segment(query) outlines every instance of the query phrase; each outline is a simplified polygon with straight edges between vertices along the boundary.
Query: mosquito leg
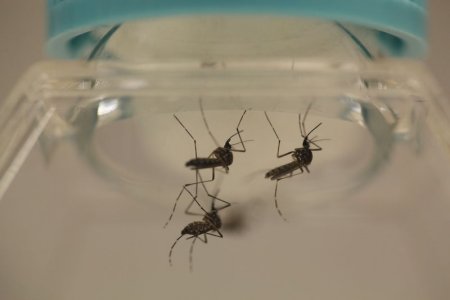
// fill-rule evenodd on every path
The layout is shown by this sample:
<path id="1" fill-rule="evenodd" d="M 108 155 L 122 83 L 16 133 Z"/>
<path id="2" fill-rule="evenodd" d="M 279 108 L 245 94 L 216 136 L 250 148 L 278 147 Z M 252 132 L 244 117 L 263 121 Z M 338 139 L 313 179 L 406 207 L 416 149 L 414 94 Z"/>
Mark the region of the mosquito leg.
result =
<path id="1" fill-rule="evenodd" d="M 218 211 L 222 210 L 232 205 L 231 204 L 231 203 L 222 199 L 219 198 L 213 195 L 209 194 L 207 195 L 211 197 L 212 199 L 213 197 L 213 200 L 222 202 L 223 203 L 225 204 L 222 207 L 218 208 L 216 208 L 214 207 L 215 210 Z"/>
<path id="2" fill-rule="evenodd" d="M 309 142 L 318 148 L 311 149 L 313 148 L 310 148 L 311 151 L 320 151 L 323 149 L 315 143 L 316 142 L 310 140 Z"/>
<path id="3" fill-rule="evenodd" d="M 186 188 L 186 186 L 183 186 L 183 187 L 180 192 L 176 199 L 171 213 L 168 219 L 164 225 L 163 228 L 166 228 L 172 219 L 177 206 L 178 201 Z"/>
<path id="4" fill-rule="evenodd" d="M 185 214 L 189 215 L 200 216 L 204 216 L 204 213 L 198 213 L 190 211 L 191 208 L 194 203 L 199 203 L 193 199 L 186 208 L 185 210 Z"/>
<path id="5" fill-rule="evenodd" d="M 196 196 L 195 198 L 194 195 L 187 189 L 185 189 L 189 194 L 192 198 L 193 199 L 186 209 L 185 212 L 187 212 L 190 207 L 191 207 L 193 202 L 194 202 L 200 207 L 202 211 L 206 214 L 208 213 L 198 201 Z"/>
<path id="6" fill-rule="evenodd" d="M 275 188 L 274 197 L 275 206 L 281 218 L 286 222 L 287 222 L 287 219 L 284 217 L 278 204 L 277 193 L 279 181 L 289 178 L 299 175 L 303 173 L 303 169 L 301 168 L 300 167 L 301 172 L 297 173 L 291 173 L 288 175 L 284 177 L 279 178 L 276 180 L 276 184 Z"/>
<path id="7" fill-rule="evenodd" d="M 246 114 L 247 110 L 244 110 L 244 111 L 240 119 L 236 128 L 236 131 L 240 141 L 238 144 L 241 144 L 243 148 L 244 149 L 234 149 L 231 151 L 238 152 L 246 152 L 246 150 L 244 142 L 240 134 L 242 131 L 239 130 L 239 127 L 243 119 L 245 114 Z"/>
<path id="8" fill-rule="evenodd" d="M 204 183 L 204 181 L 199 182 L 202 184 L 203 188 L 207 195 L 213 199 L 212 204 L 212 210 L 214 210 L 218 211 L 230 206 L 232 204 L 228 202 L 222 199 L 221 199 L 214 195 L 210 194 L 206 187 Z M 225 204 L 224 206 L 218 209 L 215 209 L 214 205 L 214 201 L 217 200 Z M 201 176 L 200 174 L 200 179 L 202 179 Z"/>
<path id="9" fill-rule="evenodd" d="M 295 152 L 294 151 L 290 151 L 286 153 L 280 155 L 279 153 L 281 141 L 279 139 L 278 143 L 277 156 L 279 158 L 280 158 L 291 154 Z"/>
<path id="10" fill-rule="evenodd" d="M 188 187 L 194 184 L 199 184 L 197 183 L 191 183 L 184 185 L 176 199 L 171 213 L 167 221 L 163 227 L 165 229 L 172 219 L 174 214 L 179 200 L 184 191 L 187 191 L 192 198 L 193 199 L 192 201 L 197 203 L 202 210 L 206 213 L 207 213 L 205 209 L 202 206 L 197 200 L 197 197 L 193 195 L 191 191 L 189 191 Z M 188 205 L 191 206 L 191 205 L 192 204 Z"/>
<path id="11" fill-rule="evenodd" d="M 204 187 L 204 183 L 214 181 L 215 177 L 215 168 L 212 168 L 212 178 L 208 180 L 204 181 L 203 180 L 198 170 L 196 170 L 196 177 L 197 181 L 192 183 L 185 184 L 182 188 L 179 194 L 176 199 L 171 213 L 163 228 L 166 228 L 172 219 L 176 209 L 179 200 L 184 191 L 188 192 L 192 199 L 192 200 L 188 206 L 185 211 L 186 214 L 190 214 L 188 211 L 194 202 L 196 202 L 201 209 L 206 213 L 208 212 L 203 208 L 203 206 L 197 201 L 198 189 L 198 184 L 201 183 Z M 197 185 L 196 186 L 195 196 L 192 193 L 188 188 L 188 187 L 193 185 Z M 200 178 L 200 181 L 197 180 Z"/>
<path id="12" fill-rule="evenodd" d="M 189 254 L 189 269 L 192 274 L 193 271 L 193 255 L 194 245 L 197 239 L 200 239 L 201 241 L 201 238 L 195 237 L 192 242 L 190 247 Z"/>
<path id="13" fill-rule="evenodd" d="M 172 245 L 169 252 L 169 265 L 172 266 L 172 253 L 175 246 L 177 242 L 181 239 L 183 235 L 180 235 L 175 241 Z"/>
<path id="14" fill-rule="evenodd" d="M 198 238 L 198 239 L 204 243 L 207 244 L 208 241 L 207 238 L 206 234 L 203 234 L 204 238 L 203 241 L 200 237 L 199 235 Z"/>
<path id="15" fill-rule="evenodd" d="M 212 174 L 210 179 L 206 180 L 204 180 L 202 179 L 200 173 L 199 176 L 201 179 L 202 180 L 198 183 L 202 183 L 202 184 L 204 183 L 211 182 L 215 180 L 215 168 L 212 168 Z"/>
<path id="16" fill-rule="evenodd" d="M 220 146 L 217 140 L 212 133 L 207 122 L 203 107 L 203 102 L 202 98 L 199 98 L 199 102 L 201 113 L 205 126 L 206 127 L 209 134 L 212 139 L 216 145 L 217 147 L 221 147 Z"/>
<path id="17" fill-rule="evenodd" d="M 194 142 L 195 158 L 198 158 L 197 151 L 197 144 L 196 140 L 193 136 L 181 121 L 174 113 L 173 115 L 174 117 L 177 121 L 185 130 L 190 137 L 193 141 Z"/>
<path id="18" fill-rule="evenodd" d="M 206 191 L 208 196 L 212 198 L 213 198 L 212 209 L 212 210 L 219 211 L 224 209 L 232 205 L 231 204 L 231 203 L 222 199 L 218 198 L 218 197 L 208 193 L 208 191 Z M 222 207 L 218 208 L 215 207 L 214 204 L 215 201 L 219 201 L 223 203 L 225 204 Z"/>
<path id="19" fill-rule="evenodd" d="M 190 191 L 187 192 L 191 195 L 192 199 L 188 206 L 187 206 L 185 210 L 185 214 L 192 215 L 197 215 L 202 216 L 205 214 L 194 213 L 190 211 L 190 209 L 195 201 L 200 207 L 203 211 L 205 213 L 207 213 L 205 209 L 199 203 L 197 200 L 197 196 L 196 198 Z M 210 195 L 206 188 L 205 184 L 203 183 L 208 182 L 215 180 L 214 179 L 214 167 L 213 170 L 213 175 L 211 180 L 204 181 L 202 178 L 200 173 L 198 173 L 198 176 L 197 181 L 199 177 L 200 179 L 201 180 L 197 183 L 203 184 L 202 185 L 205 191 L 208 195 Z M 218 199 L 221 201 L 224 201 L 220 199 Z"/>
<path id="20" fill-rule="evenodd" d="M 195 159 L 199 158 L 198 157 L 197 146 L 197 142 L 196 140 L 190 132 L 181 121 L 176 114 L 173 114 L 174 117 L 177 121 L 182 127 L 190 137 L 192 140 L 194 144 Z M 196 182 L 198 182 L 198 170 L 196 170 Z M 198 188 L 196 185 L 195 195 L 197 196 L 198 194 Z"/>
<path id="21" fill-rule="evenodd" d="M 278 141 L 277 156 L 279 158 L 286 156 L 290 154 L 294 153 L 294 151 L 290 151 L 286 153 L 280 155 L 280 147 L 281 141 L 271 121 L 270 120 L 268 115 L 267 112 L 264 112 L 267 120 L 273 131 Z"/>
<path id="22" fill-rule="evenodd" d="M 206 182 L 204 183 L 209 182 L 210 182 L 214 181 L 215 177 L 215 168 L 211 168 L 212 170 L 212 175 L 210 179 L 203 181 L 203 179 L 200 180 L 204 182 Z M 214 156 L 214 152 L 213 152 L 207 157 L 210 158 Z"/>
<path id="23" fill-rule="evenodd" d="M 278 179 L 276 182 L 276 184 L 274 196 L 275 206 L 277 210 L 279 215 L 283 220 L 287 222 L 287 220 L 283 215 L 279 207 L 278 202 L 277 196 L 278 184 L 281 179 Z"/>
<path id="24" fill-rule="evenodd" d="M 186 240 L 192 239 L 195 238 L 200 240 L 204 243 L 206 244 L 207 242 L 206 233 L 200 233 L 202 234 L 197 235 L 193 235 L 187 238 Z M 200 236 L 203 234 L 204 238 L 203 240 Z"/>
<path id="25" fill-rule="evenodd" d="M 245 114 L 246 114 L 247 110 L 244 110 L 243 114 L 242 114 L 240 119 L 236 128 L 236 131 L 239 132 L 239 128 L 241 123 L 243 119 Z"/>
<path id="26" fill-rule="evenodd" d="M 219 172 L 223 174 L 227 174 L 226 168 L 225 170 L 223 170 L 219 168 L 218 170 L 217 168 L 217 172 Z"/>
<path id="27" fill-rule="evenodd" d="M 220 234 L 218 235 L 208 232 L 204 234 L 203 233 L 204 239 L 201 238 L 199 234 L 199 236 L 194 236 L 191 245 L 189 253 L 189 258 L 190 272 L 194 271 L 193 270 L 193 250 L 195 242 L 198 239 L 204 243 L 206 244 L 207 242 L 207 235 L 223 238 L 223 236 L 218 230 L 216 231 Z"/>
<path id="28" fill-rule="evenodd" d="M 203 234 L 204 238 L 203 240 L 200 236 L 201 235 L 196 236 L 192 236 L 187 239 L 189 239 L 193 238 L 193 240 L 190 247 L 189 256 L 189 260 L 190 272 L 194 271 L 193 270 L 193 253 L 194 245 L 197 239 L 201 241 L 206 244 L 207 242 L 207 238 L 205 233 L 204 235 Z"/>
<path id="29" fill-rule="evenodd" d="M 208 232 L 205 234 L 221 238 L 223 238 L 223 234 L 218 230 L 214 230 L 219 234 L 214 234 L 210 232 Z"/>
<path id="30" fill-rule="evenodd" d="M 190 247 L 189 256 L 189 260 L 190 272 L 194 271 L 193 270 L 193 253 L 194 245 L 197 239 L 198 239 L 204 243 L 207 244 L 208 240 L 207 239 L 207 235 L 215 236 L 216 237 L 223 238 L 223 235 L 218 230 L 214 230 L 219 234 L 214 234 L 210 232 L 203 233 L 203 238 L 202 240 L 201 235 L 195 235 L 188 238 L 186 239 L 193 239 L 193 240 Z"/>

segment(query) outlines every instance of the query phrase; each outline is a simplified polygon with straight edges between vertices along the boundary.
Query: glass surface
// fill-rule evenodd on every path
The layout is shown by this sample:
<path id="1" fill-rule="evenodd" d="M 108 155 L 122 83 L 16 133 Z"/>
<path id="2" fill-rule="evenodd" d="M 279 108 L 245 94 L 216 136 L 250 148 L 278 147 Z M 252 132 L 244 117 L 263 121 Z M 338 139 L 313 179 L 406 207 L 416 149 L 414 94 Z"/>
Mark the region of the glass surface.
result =
<path id="1" fill-rule="evenodd" d="M 0 112 L 0 194 L 0 299 L 200 299 L 208 297 L 219 299 L 446 299 L 449 294 L 450 240 L 446 237 L 450 223 L 449 150 L 449 106 L 420 62 L 386 59 L 377 54 L 375 39 L 367 29 L 315 21 L 221 16 L 127 24 L 98 33 L 102 44 L 89 54 L 90 62 L 47 62 L 36 65 L 20 82 Z M 169 266 L 169 249 L 186 225 L 203 217 L 183 214 L 192 199 L 186 191 L 180 197 L 172 221 L 163 229 L 183 185 L 196 181 L 196 173 L 184 164 L 195 156 L 194 143 L 174 114 L 197 141 L 198 157 L 208 157 L 217 146 L 205 125 L 201 109 L 211 132 L 221 147 L 230 136 L 234 148 L 242 149 L 235 131 L 243 111 L 247 110 L 239 127 L 247 152 L 236 152 L 228 173 L 217 167 L 214 181 L 204 184 L 209 193 L 231 203 L 230 207 L 220 211 L 223 239 L 208 235 L 208 244 L 196 240 L 190 273 L 189 252 L 193 239 L 180 239 L 172 254 L 173 265 Z M 281 141 L 281 154 L 304 146 L 298 119 L 304 120 L 306 133 L 322 122 L 309 136 L 322 150 L 313 152 L 313 160 L 304 173 L 278 182 L 277 201 L 286 223 L 275 208 L 275 181 L 264 177 L 269 170 L 294 161 L 290 154 L 277 159 L 278 141 L 263 112 L 267 113 Z M 198 185 L 198 202 L 209 210 L 212 198 Z M 212 170 L 202 170 L 201 178 L 208 179 Z M 203 214 L 194 203 L 193 211 Z"/>

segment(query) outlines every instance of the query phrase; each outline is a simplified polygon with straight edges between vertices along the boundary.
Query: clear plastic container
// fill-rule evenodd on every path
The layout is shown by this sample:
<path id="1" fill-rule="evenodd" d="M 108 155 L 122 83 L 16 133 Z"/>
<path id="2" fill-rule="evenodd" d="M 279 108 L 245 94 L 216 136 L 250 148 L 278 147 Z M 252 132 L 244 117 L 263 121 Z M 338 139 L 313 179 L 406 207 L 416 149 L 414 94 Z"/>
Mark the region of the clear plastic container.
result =
<path id="1" fill-rule="evenodd" d="M 261 16 L 220 16 L 163 18 L 102 28 L 92 35 L 99 44 L 84 55 L 88 61 L 50 61 L 35 65 L 17 86 L 0 111 L 0 196 L 0 299 L 210 299 L 448 299 L 450 292 L 450 241 L 447 236 L 450 223 L 449 105 L 420 61 L 384 57 L 376 31 L 354 25 L 315 20 Z M 184 166 L 195 154 L 193 141 L 172 115 L 176 115 L 195 138 L 199 157 L 207 157 L 216 147 L 201 116 L 201 106 L 210 130 L 221 146 L 234 134 L 243 110 L 248 110 L 239 126 L 247 151 L 235 153 L 228 174 L 217 169 L 215 181 L 207 184 L 208 191 L 232 204 L 221 212 L 223 239 L 209 236 L 207 244 L 195 243 L 191 273 L 189 255 L 192 240 L 181 239 L 172 252 L 173 267 L 167 262 L 170 247 L 188 223 L 202 219 L 182 213 L 191 200 L 186 193 L 181 196 L 170 224 L 163 229 L 183 185 L 196 180 L 195 172 Z M 286 223 L 277 212 L 274 196 L 276 182 L 264 177 L 268 170 L 293 161 L 290 155 L 277 159 L 278 140 L 264 115 L 266 111 L 281 140 L 281 153 L 303 147 L 298 115 L 302 115 L 307 132 L 322 123 L 310 136 L 320 146 L 306 172 L 278 182 L 277 199 Z M 211 200 L 199 185 L 199 202 L 208 208 Z M 201 177 L 207 178 L 211 170 L 204 170 Z"/>

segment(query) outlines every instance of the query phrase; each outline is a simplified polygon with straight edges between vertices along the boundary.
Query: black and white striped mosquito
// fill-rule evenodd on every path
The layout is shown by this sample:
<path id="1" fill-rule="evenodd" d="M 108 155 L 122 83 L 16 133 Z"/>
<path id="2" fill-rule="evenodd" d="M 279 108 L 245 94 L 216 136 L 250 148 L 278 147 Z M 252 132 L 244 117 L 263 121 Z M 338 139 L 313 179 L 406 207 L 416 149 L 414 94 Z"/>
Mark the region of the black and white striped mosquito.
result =
<path id="1" fill-rule="evenodd" d="M 181 234 L 172 245 L 169 252 L 169 263 L 172 267 L 172 253 L 175 246 L 180 239 L 185 235 L 189 235 L 186 240 L 192 239 L 192 241 L 189 253 L 190 270 L 192 273 L 193 265 L 193 253 L 194 245 L 197 239 L 206 244 L 208 242 L 207 235 L 216 237 L 223 238 L 223 234 L 219 231 L 222 226 L 222 222 L 218 212 L 230 206 L 230 203 L 217 197 L 217 195 L 211 195 L 207 190 L 200 176 L 200 182 L 207 194 L 211 199 L 211 208 L 209 212 L 204 209 L 193 195 L 190 193 L 192 200 L 188 207 L 186 208 L 185 213 L 191 215 L 203 216 L 202 221 L 194 221 L 185 226 L 181 232 Z M 191 212 L 189 211 L 194 202 L 203 210 L 203 214 Z M 215 204 L 216 200 L 225 204 L 217 209 Z"/>
<path id="2" fill-rule="evenodd" d="M 227 174 L 229 170 L 229 166 L 233 163 L 233 152 L 246 152 L 244 141 L 241 136 L 242 130 L 238 129 L 247 111 L 245 109 L 240 118 L 236 128 L 236 132 L 227 139 L 223 147 L 220 147 L 216 139 L 213 135 L 206 120 L 201 99 L 200 100 L 200 107 L 203 120 L 209 134 L 215 143 L 217 148 L 213 150 L 209 156 L 205 158 L 198 157 L 197 150 L 197 141 L 186 127 L 181 121 L 178 116 L 174 114 L 174 117 L 187 133 L 193 141 L 194 145 L 195 158 L 187 161 L 185 165 L 196 172 L 196 182 L 188 183 L 184 185 L 175 201 L 171 214 L 164 226 L 165 227 L 168 225 L 173 217 L 178 201 L 185 190 L 189 192 L 188 187 L 195 185 L 195 197 L 197 197 L 198 191 L 198 184 L 201 183 L 212 182 L 215 178 L 215 168 L 222 167 L 224 168 Z M 212 173 L 211 178 L 207 180 L 199 182 L 199 170 L 203 169 L 211 169 Z M 239 142 L 232 144 L 231 139 L 237 135 L 239 138 Z M 237 149 L 232 147 L 239 144 L 242 144 L 242 149 Z"/>
<path id="3" fill-rule="evenodd" d="M 228 174 L 229 167 L 233 162 L 233 152 L 246 152 L 245 144 L 241 136 L 242 130 L 239 130 L 239 127 L 247 111 L 245 109 L 243 113 L 236 128 L 236 132 L 228 138 L 225 142 L 223 147 L 219 145 L 217 140 L 212 133 L 210 129 L 204 112 L 202 102 L 200 98 L 200 108 L 203 120 L 206 128 L 210 136 L 216 145 L 216 149 L 214 149 L 208 157 L 204 158 L 199 158 L 196 153 L 196 157 L 186 162 L 186 166 L 194 170 L 207 169 L 212 169 L 212 179 L 208 180 L 210 181 L 214 180 L 215 173 L 214 172 L 215 168 L 219 167 L 223 167 Z M 196 141 L 183 124 L 177 119 L 180 124 L 188 133 L 194 141 L 195 151 L 196 151 Z M 236 136 L 240 137 L 239 138 L 239 142 L 231 145 L 231 139 Z M 242 149 L 233 148 L 233 146 L 238 144 L 242 144 Z"/>
<path id="4" fill-rule="evenodd" d="M 301 174 L 302 174 L 304 168 L 308 173 L 310 172 L 308 167 L 311 163 L 313 159 L 313 151 L 320 151 L 323 149 L 315 143 L 320 140 L 317 140 L 313 137 L 312 139 L 309 138 L 310 134 L 322 124 L 321 122 L 308 132 L 306 131 L 305 122 L 307 116 L 311 107 L 310 103 L 305 112 L 303 120 L 300 113 L 298 116 L 300 133 L 303 139 L 302 146 L 286 153 L 280 155 L 280 147 L 281 141 L 266 111 L 265 116 L 275 135 L 278 140 L 277 157 L 280 158 L 289 155 L 291 155 L 293 161 L 272 169 L 265 174 L 265 178 L 269 178 L 276 181 L 275 191 L 274 196 L 275 206 L 280 216 L 283 220 L 287 221 L 283 215 L 278 205 L 277 194 L 279 181 Z M 312 149 L 311 144 L 316 147 Z M 298 169 L 300 172 L 295 173 Z"/>

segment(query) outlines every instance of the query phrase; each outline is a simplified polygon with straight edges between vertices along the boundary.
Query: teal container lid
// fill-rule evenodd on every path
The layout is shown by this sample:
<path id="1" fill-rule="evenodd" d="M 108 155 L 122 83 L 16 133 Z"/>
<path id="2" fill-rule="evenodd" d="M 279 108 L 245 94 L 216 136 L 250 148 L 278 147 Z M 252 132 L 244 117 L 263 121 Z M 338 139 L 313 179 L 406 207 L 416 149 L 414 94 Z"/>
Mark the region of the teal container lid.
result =
<path id="1" fill-rule="evenodd" d="M 368 27 L 379 31 L 379 40 L 381 48 L 385 50 L 385 55 L 409 57 L 419 57 L 424 55 L 427 47 L 426 34 L 426 0 L 48 0 L 48 14 L 49 22 L 47 46 L 47 51 L 50 56 L 58 58 L 79 58 L 79 48 L 90 42 L 90 32 L 101 26 L 109 25 L 113 26 L 128 21 L 150 18 L 184 15 L 207 14 L 231 14 L 268 15 L 308 17 L 340 22 L 345 22 Z"/>

